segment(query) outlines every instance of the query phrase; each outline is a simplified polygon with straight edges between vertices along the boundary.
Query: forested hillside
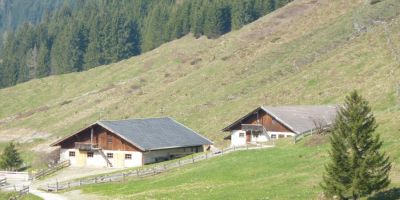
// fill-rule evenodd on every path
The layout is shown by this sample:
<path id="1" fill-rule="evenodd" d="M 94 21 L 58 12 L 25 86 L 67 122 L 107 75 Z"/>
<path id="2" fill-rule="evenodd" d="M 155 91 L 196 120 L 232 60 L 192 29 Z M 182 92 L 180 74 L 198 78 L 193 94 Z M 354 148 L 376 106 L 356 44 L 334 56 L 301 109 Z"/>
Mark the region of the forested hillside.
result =
<path id="1" fill-rule="evenodd" d="M 5 87 L 36 78 L 51 75 L 86 70 L 97 66 L 114 62 L 151 50 L 166 42 L 183 36 L 191 32 L 197 37 L 205 35 L 209 38 L 216 38 L 232 30 L 239 29 L 244 25 L 286 4 L 292 0 L 220 0 L 216 1 L 210 0 L 166 0 L 162 1 L 154 0 L 116 0 L 112 1 L 106 0 L 74 0 L 75 10 L 67 2 L 52 14 L 45 17 L 39 25 L 24 24 L 15 34 L 11 34 L 6 39 L 2 57 L 3 61 L 0 70 L 0 87 Z"/>
<path id="2" fill-rule="evenodd" d="M 13 31 L 21 25 L 25 23 L 35 24 L 40 22 L 43 16 L 47 15 L 50 13 L 64 2 L 68 2 L 65 0 L 5 0 L 0 0 L 0 35 L 3 37 L 0 37 L 0 47 L 2 44 L 2 39 L 7 36 L 4 34 L 8 31 Z"/>
<path id="3" fill-rule="evenodd" d="M 30 1 L 24 0 L 0 0 L 0 31 L 13 30 L 23 23 L 28 22 L 34 24 L 40 22 L 41 18 L 55 9 L 59 6 L 64 2 L 69 2 L 65 0 L 28 0 Z"/>

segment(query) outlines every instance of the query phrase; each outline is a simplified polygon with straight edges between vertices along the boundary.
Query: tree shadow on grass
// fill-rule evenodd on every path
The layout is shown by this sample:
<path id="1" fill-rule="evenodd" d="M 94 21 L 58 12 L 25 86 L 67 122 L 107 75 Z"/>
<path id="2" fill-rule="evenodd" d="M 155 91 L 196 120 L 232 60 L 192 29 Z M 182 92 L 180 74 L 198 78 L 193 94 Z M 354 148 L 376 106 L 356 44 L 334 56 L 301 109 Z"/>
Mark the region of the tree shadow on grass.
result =
<path id="1" fill-rule="evenodd" d="M 397 188 L 392 188 L 388 190 L 377 193 L 367 199 L 370 200 L 396 200 L 400 199 L 400 188 L 396 187 Z"/>

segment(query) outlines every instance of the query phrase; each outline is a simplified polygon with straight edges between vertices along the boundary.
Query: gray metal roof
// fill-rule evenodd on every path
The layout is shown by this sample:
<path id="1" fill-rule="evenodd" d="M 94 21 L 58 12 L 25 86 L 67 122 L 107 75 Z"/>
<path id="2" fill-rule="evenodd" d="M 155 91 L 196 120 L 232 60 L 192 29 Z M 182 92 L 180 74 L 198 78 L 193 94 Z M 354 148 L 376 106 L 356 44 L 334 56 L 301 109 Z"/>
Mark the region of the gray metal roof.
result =
<path id="1" fill-rule="evenodd" d="M 225 131 L 229 131 L 233 127 L 241 123 L 245 119 L 259 110 L 263 110 L 285 126 L 295 133 L 299 134 L 307 132 L 317 128 L 317 126 L 321 127 L 325 127 L 330 125 L 334 123 L 338 109 L 338 105 L 292 105 L 290 106 L 261 106 L 246 115 L 233 123 L 227 127 L 222 130 Z"/>
<path id="2" fill-rule="evenodd" d="M 110 121 L 99 121 L 96 123 L 107 129 L 121 137 L 144 151 L 150 150 L 174 148 L 179 147 L 184 147 L 205 145 L 212 144 L 211 141 L 169 117 L 162 118 L 133 119 Z"/>
<path id="3" fill-rule="evenodd" d="M 271 106 L 262 106 L 262 109 L 271 115 L 290 129 L 294 132 L 299 134 L 307 132 L 319 127 L 325 127 L 334 123 L 336 116 L 338 107 L 330 105 L 328 106 L 279 106 L 275 107 Z"/>

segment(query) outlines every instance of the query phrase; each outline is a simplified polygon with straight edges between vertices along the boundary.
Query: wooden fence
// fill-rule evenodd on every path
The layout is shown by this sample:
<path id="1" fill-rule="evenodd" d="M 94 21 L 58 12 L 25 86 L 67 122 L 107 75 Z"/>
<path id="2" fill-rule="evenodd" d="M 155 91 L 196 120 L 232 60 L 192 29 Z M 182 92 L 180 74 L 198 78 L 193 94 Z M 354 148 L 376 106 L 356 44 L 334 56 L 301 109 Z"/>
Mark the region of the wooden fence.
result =
<path id="1" fill-rule="evenodd" d="M 33 178 L 38 179 L 43 178 L 43 177 L 51 174 L 57 171 L 66 167 L 70 166 L 70 161 L 68 160 L 64 161 L 63 161 L 51 167 L 44 169 L 41 170 L 33 176 L 35 177 Z"/>
<path id="2" fill-rule="evenodd" d="M 17 200 L 21 198 L 28 193 L 29 193 L 29 186 L 23 186 L 21 190 L 15 190 L 16 194 L 11 196 L 8 200 Z"/>
<path id="3" fill-rule="evenodd" d="M 208 152 L 200 154 L 188 156 L 181 159 L 175 160 L 154 164 L 144 167 L 132 170 L 122 172 L 91 177 L 65 182 L 56 182 L 52 184 L 47 184 L 46 190 L 50 192 L 56 192 L 74 187 L 85 185 L 96 184 L 110 182 L 120 182 L 132 177 L 143 177 L 155 175 L 175 168 L 205 160 L 239 150 L 244 150 L 265 148 L 274 147 L 274 145 L 265 145 L 252 146 L 246 145 L 248 146 L 232 147 L 215 152 Z"/>
<path id="4" fill-rule="evenodd" d="M 3 178 L 1 178 L 0 181 L 0 187 L 6 185 L 7 183 L 7 178 L 5 177 Z"/>

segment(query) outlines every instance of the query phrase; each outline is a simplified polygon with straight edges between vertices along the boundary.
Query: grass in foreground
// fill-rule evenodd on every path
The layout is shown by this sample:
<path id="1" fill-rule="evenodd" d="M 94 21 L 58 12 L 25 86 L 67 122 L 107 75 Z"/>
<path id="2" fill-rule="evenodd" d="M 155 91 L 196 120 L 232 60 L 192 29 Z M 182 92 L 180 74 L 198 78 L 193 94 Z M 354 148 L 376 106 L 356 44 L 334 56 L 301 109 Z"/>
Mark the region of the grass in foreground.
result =
<path id="1" fill-rule="evenodd" d="M 24 196 L 20 199 L 18 200 L 41 200 L 43 199 L 32 194 L 28 194 Z M 6 200 L 11 197 L 14 193 L 10 192 L 0 192 L 0 199 L 4 200 L 2 199 Z"/>
<path id="2" fill-rule="evenodd" d="M 224 156 L 179 169 L 153 177 L 138 179 L 122 183 L 105 184 L 99 185 L 82 187 L 83 191 L 87 193 L 94 193 L 115 198 L 128 199 L 145 199 L 149 198 L 160 199 L 310 199 L 316 197 L 321 191 L 319 187 L 319 175 L 322 171 L 323 165 L 327 158 L 327 145 L 310 147 L 291 145 L 287 142 L 275 148 L 259 150 L 240 151 Z"/>
<path id="3" fill-rule="evenodd" d="M 84 193 L 92 193 L 112 199 L 316 199 L 323 193 L 319 185 L 325 165 L 328 160 L 329 139 L 325 136 L 313 136 L 305 139 L 296 145 L 292 145 L 292 140 L 280 141 L 276 148 L 257 150 L 239 151 L 220 157 L 201 162 L 155 176 L 139 179 L 133 179 L 127 182 L 96 185 L 80 187 Z M 399 173 L 396 164 L 399 160 L 397 156 L 396 143 L 392 143 L 385 133 L 386 128 L 381 128 L 377 131 L 385 138 L 385 150 L 390 156 L 395 167 L 392 171 L 393 175 L 392 185 L 388 189 L 390 194 L 399 189 L 400 183 L 397 179 Z M 387 199 L 385 193 L 377 195 L 378 199 Z M 389 127 L 391 124 L 383 124 L 383 127 Z"/>

